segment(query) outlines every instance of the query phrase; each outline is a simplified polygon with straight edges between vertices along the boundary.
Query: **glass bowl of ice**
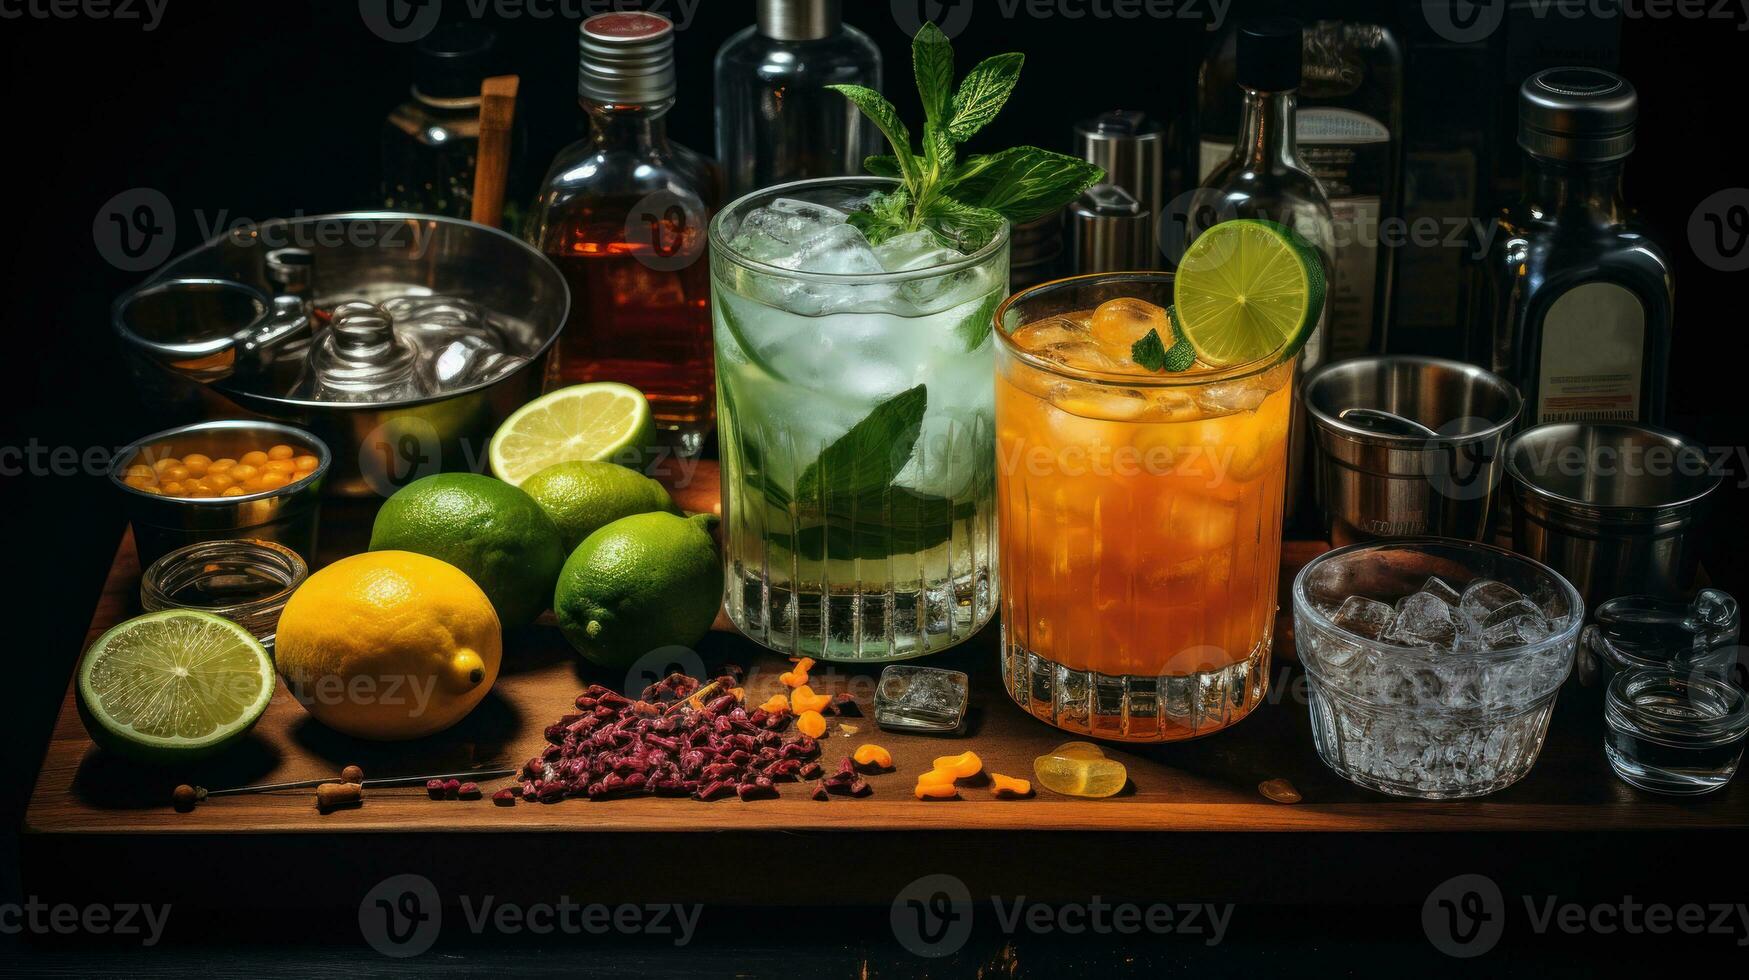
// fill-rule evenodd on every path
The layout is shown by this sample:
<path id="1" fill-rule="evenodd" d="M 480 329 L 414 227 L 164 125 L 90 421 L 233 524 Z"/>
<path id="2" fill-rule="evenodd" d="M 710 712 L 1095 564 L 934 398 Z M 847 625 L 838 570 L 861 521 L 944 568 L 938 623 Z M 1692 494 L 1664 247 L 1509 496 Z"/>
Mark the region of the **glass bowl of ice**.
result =
<path id="1" fill-rule="evenodd" d="M 1539 755 L 1558 690 L 1570 672 L 1584 612 L 1582 599 L 1570 582 L 1540 563 L 1491 546 L 1453 539 L 1419 538 L 1359 544 L 1327 552 L 1307 565 L 1296 578 L 1292 596 L 1298 655 L 1307 673 L 1311 723 L 1316 748 L 1325 763 L 1353 783 L 1388 794 L 1431 799 L 1469 798 L 1497 791 L 1525 776 Z"/>

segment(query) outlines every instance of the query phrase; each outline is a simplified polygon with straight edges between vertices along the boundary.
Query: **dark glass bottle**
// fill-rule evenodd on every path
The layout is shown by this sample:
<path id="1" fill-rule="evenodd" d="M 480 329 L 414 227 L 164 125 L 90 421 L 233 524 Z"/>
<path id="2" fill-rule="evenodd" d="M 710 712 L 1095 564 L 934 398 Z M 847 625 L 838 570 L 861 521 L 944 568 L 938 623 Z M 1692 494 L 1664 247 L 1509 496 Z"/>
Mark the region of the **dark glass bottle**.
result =
<path id="1" fill-rule="evenodd" d="M 495 34 L 474 24 L 458 23 L 440 27 L 418 43 L 416 76 L 410 100 L 391 111 L 384 124 L 381 141 L 380 201 L 382 206 L 391 210 L 469 218 L 478 146 L 482 80 L 489 74 Z"/>
<path id="2" fill-rule="evenodd" d="M 714 162 L 668 139 L 665 120 L 676 95 L 672 23 L 656 14 L 612 13 L 594 16 L 582 24 L 580 98 L 590 120 L 589 136 L 558 153 L 531 212 L 526 237 L 552 259 L 571 287 L 571 309 L 556 352 L 553 373 L 558 384 L 613 380 L 637 387 L 649 398 L 657 423 L 682 451 L 697 452 L 711 428 L 715 403 L 707 235 L 708 222 L 722 201 L 721 175 Z"/>
<path id="3" fill-rule="evenodd" d="M 1527 153 L 1523 198 L 1500 214 L 1478 269 L 1470 357 L 1516 384 L 1525 396 L 1525 425 L 1562 421 L 1622 421 L 1661 424 L 1665 410 L 1674 301 L 1671 267 L 1661 248 L 1647 236 L 1621 194 L 1623 162 L 1633 149 L 1638 97 L 1628 81 L 1598 68 L 1555 68 L 1532 75 L 1521 87 L 1519 144 Z"/>

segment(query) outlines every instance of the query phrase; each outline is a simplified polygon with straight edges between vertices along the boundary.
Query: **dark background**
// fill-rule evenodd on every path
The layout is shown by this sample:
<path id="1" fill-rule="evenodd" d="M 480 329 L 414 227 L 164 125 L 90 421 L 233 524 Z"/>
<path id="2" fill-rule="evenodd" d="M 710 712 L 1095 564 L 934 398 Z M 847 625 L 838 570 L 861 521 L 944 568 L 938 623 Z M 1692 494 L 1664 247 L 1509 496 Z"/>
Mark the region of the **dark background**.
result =
<path id="1" fill-rule="evenodd" d="M 6 73 L 5 147 L 12 232 L 0 234 L 8 379 L 0 387 L 0 446 L 116 447 L 144 433 L 105 319 L 112 297 L 143 277 L 106 264 L 94 246 L 93 223 L 106 201 L 128 188 L 157 188 L 173 203 L 178 253 L 200 243 L 204 224 L 373 207 L 381 119 L 408 92 L 412 46 L 387 43 L 367 29 L 354 0 L 299 3 L 168 0 L 163 22 L 148 33 L 136 21 L 0 17 L 0 69 Z M 1602 24 L 1588 18 L 1539 26 L 1536 44 L 1462 73 L 1432 55 L 1409 59 L 1409 131 L 1443 111 L 1487 110 L 1507 121 L 1519 76 L 1507 68 L 1591 60 L 1597 38 L 1642 95 L 1639 147 L 1628 169 L 1627 194 L 1674 261 L 1678 285 L 1670 425 L 1714 445 L 1740 445 L 1745 419 L 1736 367 L 1743 319 L 1742 279 L 1706 268 L 1689 246 L 1687 224 L 1698 203 L 1717 190 L 1749 183 L 1737 142 L 1749 21 L 1630 18 Z M 123 522 L 118 500 L 99 476 L 0 476 L 6 674 L 0 685 L 0 835 L 15 827 Z M 1031 143 L 1067 151 L 1073 121 L 1112 107 L 1140 108 L 1171 122 L 1188 110 L 1209 18 L 1138 19 L 1002 16 L 998 0 L 980 0 L 956 45 L 962 67 L 1001 50 L 1025 50 L 1029 62 L 1014 104 L 979 141 L 986 146 Z M 506 69 L 520 73 L 529 152 L 518 164 L 531 185 L 557 150 L 580 134 L 575 92 L 577 11 L 606 5 L 536 1 L 532 9 L 565 11 L 549 17 L 487 17 L 500 33 Z M 724 39 L 752 20 L 752 0 L 702 0 L 677 39 L 681 94 L 669 128 L 676 141 L 712 151 L 710 58 Z M 887 56 L 889 95 L 911 116 L 907 42 L 887 0 L 847 0 L 847 19 L 875 37 Z M 1427 35 L 1418 4 L 1330 2 L 1292 5 L 1298 15 L 1381 20 L 1412 40 Z M 1709 538 L 1708 566 L 1729 585 L 1745 532 L 1739 492 L 1727 493 Z M 14 840 L 0 836 L 0 902 L 16 899 Z M 1516 154 L 1503 128 L 1487 148 L 1501 153 L 1508 185 Z M 1069 0 L 1053 10 L 1098 10 L 1101 4 Z M 1238 1 L 1226 19 L 1271 6 Z M 445 15 L 466 14 L 466 3 L 450 0 Z M 16 13 L 23 4 L 0 0 L 0 12 Z M 676 3 L 645 4 L 673 14 Z"/>

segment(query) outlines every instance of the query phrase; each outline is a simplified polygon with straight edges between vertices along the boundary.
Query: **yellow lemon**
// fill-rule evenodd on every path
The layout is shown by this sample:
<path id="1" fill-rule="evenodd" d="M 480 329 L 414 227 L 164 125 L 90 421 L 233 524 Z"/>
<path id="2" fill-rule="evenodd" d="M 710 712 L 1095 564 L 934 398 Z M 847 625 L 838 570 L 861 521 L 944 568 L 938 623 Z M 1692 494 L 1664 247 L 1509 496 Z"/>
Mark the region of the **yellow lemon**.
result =
<path id="1" fill-rule="evenodd" d="M 462 570 L 437 559 L 405 551 L 378 551 L 346 558 L 312 575 L 289 600 L 278 625 L 275 662 L 290 691 L 319 721 L 341 732 L 361 738 L 391 740 L 415 738 L 448 728 L 469 713 L 491 688 L 499 672 L 502 650 L 500 621 L 485 593 Z"/>

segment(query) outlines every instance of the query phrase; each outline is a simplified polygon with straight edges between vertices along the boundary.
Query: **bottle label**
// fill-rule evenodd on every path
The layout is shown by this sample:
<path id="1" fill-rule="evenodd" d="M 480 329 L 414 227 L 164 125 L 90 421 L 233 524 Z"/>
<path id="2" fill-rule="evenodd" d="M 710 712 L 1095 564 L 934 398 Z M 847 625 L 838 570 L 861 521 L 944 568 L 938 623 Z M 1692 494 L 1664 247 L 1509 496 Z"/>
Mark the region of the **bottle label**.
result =
<path id="1" fill-rule="evenodd" d="M 1556 298 L 1543 319 L 1535 422 L 1596 421 L 1635 421 L 1640 419 L 1646 313 L 1639 296 L 1615 283 L 1591 282 L 1574 287 Z"/>
<path id="2" fill-rule="evenodd" d="M 1301 158 L 1326 191 L 1331 207 L 1336 247 L 1330 257 L 1332 266 L 1328 346 L 1329 357 L 1337 359 L 1370 352 L 1374 339 L 1375 300 L 1380 258 L 1380 226 L 1383 216 L 1383 193 L 1390 166 L 1390 129 L 1376 118 L 1350 109 L 1327 107 L 1301 107 L 1296 113 L 1295 132 Z M 1231 155 L 1234 144 L 1203 139 L 1200 145 L 1201 179 Z"/>

